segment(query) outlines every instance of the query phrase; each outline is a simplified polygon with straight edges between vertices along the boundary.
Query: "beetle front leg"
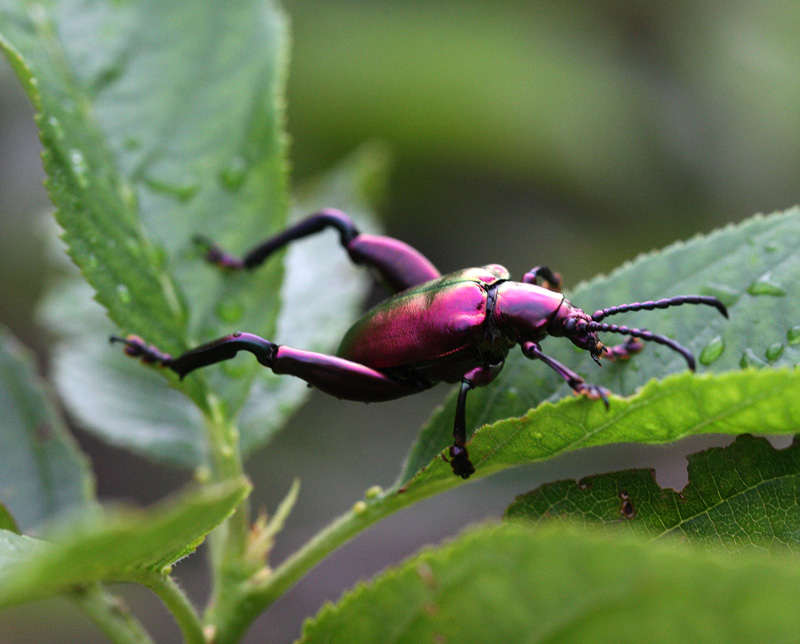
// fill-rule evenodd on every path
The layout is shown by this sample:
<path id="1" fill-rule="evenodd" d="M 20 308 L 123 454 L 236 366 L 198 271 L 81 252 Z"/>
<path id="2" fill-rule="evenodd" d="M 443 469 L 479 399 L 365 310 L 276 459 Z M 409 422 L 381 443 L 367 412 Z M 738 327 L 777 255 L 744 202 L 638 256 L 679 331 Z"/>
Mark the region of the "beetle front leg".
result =
<path id="1" fill-rule="evenodd" d="M 542 287 L 552 291 L 560 293 L 563 285 L 563 280 L 560 273 L 555 273 L 546 266 L 536 266 L 525 274 L 521 281 L 528 284 L 539 285 L 539 278 L 542 279 Z"/>
<path id="2" fill-rule="evenodd" d="M 560 375 L 577 394 L 584 395 L 591 399 L 601 399 L 606 407 L 609 407 L 608 396 L 609 392 L 605 388 L 587 383 L 581 376 L 556 360 L 544 354 L 538 344 L 534 342 L 525 342 L 520 345 L 525 356 L 531 359 L 537 359 L 542 361 Z"/>
<path id="3" fill-rule="evenodd" d="M 342 212 L 334 209 L 324 209 L 304 219 L 275 236 L 259 244 L 240 258 L 231 255 L 204 237 L 197 237 L 196 241 L 205 248 L 207 261 L 222 268 L 232 270 L 250 270 L 259 266 L 273 253 L 291 242 L 317 233 L 329 228 L 336 230 L 339 234 L 340 242 L 354 262 L 375 269 L 382 279 L 394 293 L 439 277 L 440 273 L 430 261 L 418 251 L 404 242 L 388 237 L 361 233 L 349 217 Z"/>
<path id="4" fill-rule="evenodd" d="M 623 360 L 627 360 L 644 349 L 644 343 L 639 339 L 634 337 L 630 337 L 621 343 L 610 347 L 605 347 L 605 352 L 602 357 L 610 361 Z"/>

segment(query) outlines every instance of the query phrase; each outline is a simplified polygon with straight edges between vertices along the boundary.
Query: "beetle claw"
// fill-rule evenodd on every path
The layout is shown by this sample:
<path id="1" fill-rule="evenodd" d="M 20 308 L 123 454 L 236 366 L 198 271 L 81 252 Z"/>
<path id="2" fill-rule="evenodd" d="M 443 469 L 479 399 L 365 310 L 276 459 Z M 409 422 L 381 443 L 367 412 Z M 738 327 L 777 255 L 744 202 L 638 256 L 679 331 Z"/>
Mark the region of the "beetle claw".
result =
<path id="1" fill-rule="evenodd" d="M 581 383 L 575 387 L 575 391 L 577 394 L 585 396 L 592 400 L 601 400 L 606 408 L 609 409 L 609 401 L 608 396 L 610 392 L 602 386 L 585 383 Z"/>
<path id="2" fill-rule="evenodd" d="M 468 478 L 476 471 L 469 458 L 466 447 L 455 445 L 450 446 L 449 453 L 451 458 L 449 462 L 454 473 L 464 479 Z"/>

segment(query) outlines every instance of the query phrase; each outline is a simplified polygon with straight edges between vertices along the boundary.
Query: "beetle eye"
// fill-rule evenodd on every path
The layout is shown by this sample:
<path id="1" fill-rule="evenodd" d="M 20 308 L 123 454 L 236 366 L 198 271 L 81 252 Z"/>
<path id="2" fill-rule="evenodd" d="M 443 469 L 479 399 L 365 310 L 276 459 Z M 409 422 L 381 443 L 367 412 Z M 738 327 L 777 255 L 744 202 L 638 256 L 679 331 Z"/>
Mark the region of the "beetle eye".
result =
<path id="1" fill-rule="evenodd" d="M 574 334 L 576 326 L 576 318 L 571 317 L 566 320 L 564 325 L 564 329 L 567 334 Z"/>

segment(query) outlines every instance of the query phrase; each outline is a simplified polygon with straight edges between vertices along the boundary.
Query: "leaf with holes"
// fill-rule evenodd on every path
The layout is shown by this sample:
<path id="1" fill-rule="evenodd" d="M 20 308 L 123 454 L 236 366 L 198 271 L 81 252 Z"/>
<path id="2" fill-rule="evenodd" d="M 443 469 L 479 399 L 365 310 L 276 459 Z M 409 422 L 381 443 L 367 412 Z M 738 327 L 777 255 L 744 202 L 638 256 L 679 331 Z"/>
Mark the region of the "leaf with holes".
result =
<path id="1" fill-rule="evenodd" d="M 634 470 L 587 477 L 579 481 L 561 481 L 548 484 L 517 498 L 505 513 L 509 521 L 538 523 L 557 520 L 588 525 L 607 525 L 616 529 L 623 528 L 657 539 L 675 538 L 709 547 L 729 550 L 766 549 L 774 551 L 800 551 L 800 443 L 796 440 L 788 449 L 776 450 L 765 439 L 743 435 L 727 448 L 714 448 L 688 457 L 689 483 L 681 492 L 659 487 L 651 470 Z"/>

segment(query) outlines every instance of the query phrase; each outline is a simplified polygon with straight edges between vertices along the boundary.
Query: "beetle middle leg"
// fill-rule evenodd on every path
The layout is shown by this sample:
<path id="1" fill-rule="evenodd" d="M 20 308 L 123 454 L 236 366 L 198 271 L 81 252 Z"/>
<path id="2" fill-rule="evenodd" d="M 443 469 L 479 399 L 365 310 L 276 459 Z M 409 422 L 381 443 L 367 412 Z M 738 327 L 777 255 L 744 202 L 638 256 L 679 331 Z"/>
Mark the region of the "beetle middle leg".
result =
<path id="1" fill-rule="evenodd" d="M 206 259 L 211 263 L 228 270 L 250 270 L 259 266 L 273 253 L 291 242 L 331 228 L 339 232 L 340 242 L 354 262 L 374 269 L 392 292 L 398 292 L 439 277 L 440 273 L 426 257 L 409 245 L 391 237 L 363 234 L 343 212 L 333 209 L 325 209 L 313 214 L 253 248 L 240 259 L 224 251 L 217 245 L 202 237 L 195 238 L 206 250 Z"/>
<path id="2" fill-rule="evenodd" d="M 466 400 L 468 391 L 473 388 L 489 384 L 502 370 L 503 362 L 492 365 L 483 365 L 475 368 L 468 372 L 462 379 L 456 406 L 453 434 L 454 442 L 449 451 L 450 457 L 450 463 L 454 473 L 464 479 L 468 479 L 475 470 L 474 466 L 470 460 L 466 444 Z"/>

